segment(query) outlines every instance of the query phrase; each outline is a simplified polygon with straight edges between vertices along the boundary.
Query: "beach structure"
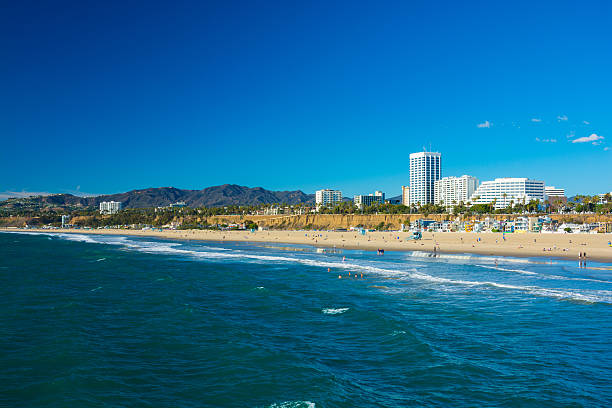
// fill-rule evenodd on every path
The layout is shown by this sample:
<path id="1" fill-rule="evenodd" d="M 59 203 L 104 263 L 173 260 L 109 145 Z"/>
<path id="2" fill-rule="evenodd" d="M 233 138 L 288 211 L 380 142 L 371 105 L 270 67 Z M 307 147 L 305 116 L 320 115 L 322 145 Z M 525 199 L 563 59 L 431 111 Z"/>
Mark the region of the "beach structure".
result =
<path id="1" fill-rule="evenodd" d="M 315 196 L 315 200 L 317 208 L 324 206 L 331 206 L 342 201 L 342 194 L 340 190 L 324 189 L 320 190 L 317 190 Z"/>
<path id="2" fill-rule="evenodd" d="M 100 214 L 114 214 L 121 210 L 122 208 L 122 203 L 120 202 L 112 201 L 106 202 L 106 201 L 100 203 L 99 208 Z"/>
<path id="3" fill-rule="evenodd" d="M 401 204 L 408 207 L 410 206 L 410 186 L 402 186 L 402 195 Z"/>
<path id="4" fill-rule="evenodd" d="M 464 175 L 460 177 L 445 177 L 434 182 L 434 200 L 435 204 L 446 206 L 447 209 L 452 207 L 460 202 L 467 203 L 478 187 L 478 179 L 472 176 Z"/>
<path id="5" fill-rule="evenodd" d="M 62 215 L 61 218 L 61 222 L 62 228 L 66 228 L 69 224 L 70 216 L 68 215 Z"/>
<path id="6" fill-rule="evenodd" d="M 382 191 L 377 191 L 373 194 L 365 195 L 354 195 L 354 202 L 355 206 L 361 210 L 365 207 L 375 204 L 384 204 L 385 200 L 385 195 Z"/>
<path id="7" fill-rule="evenodd" d="M 473 204 L 490 204 L 494 203 L 495 209 L 500 209 L 508 207 L 512 203 L 528 203 L 532 200 L 544 202 L 545 197 L 544 182 L 525 178 L 498 178 L 492 181 L 485 181 L 479 185 L 477 189 L 471 197 L 469 201 Z"/>
<path id="8" fill-rule="evenodd" d="M 410 153 L 410 204 L 424 205 L 434 203 L 434 183 L 441 178 L 441 154 L 438 152 L 423 152 Z"/>

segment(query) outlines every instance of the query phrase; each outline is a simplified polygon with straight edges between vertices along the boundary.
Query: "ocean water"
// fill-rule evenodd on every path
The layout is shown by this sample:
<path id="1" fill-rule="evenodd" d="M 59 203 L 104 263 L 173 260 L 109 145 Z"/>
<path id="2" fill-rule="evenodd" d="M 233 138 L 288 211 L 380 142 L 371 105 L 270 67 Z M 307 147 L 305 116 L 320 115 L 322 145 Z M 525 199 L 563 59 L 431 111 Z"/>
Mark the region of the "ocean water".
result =
<path id="1" fill-rule="evenodd" d="M 146 238 L 50 234 L 0 233 L 0 406 L 15 407 L 412 407 L 612 407 L 612 266 L 592 263 L 586 270 L 569 261 L 448 255 L 433 259 L 422 253 L 332 252 L 299 245 L 200 242 L 181 242 Z"/>

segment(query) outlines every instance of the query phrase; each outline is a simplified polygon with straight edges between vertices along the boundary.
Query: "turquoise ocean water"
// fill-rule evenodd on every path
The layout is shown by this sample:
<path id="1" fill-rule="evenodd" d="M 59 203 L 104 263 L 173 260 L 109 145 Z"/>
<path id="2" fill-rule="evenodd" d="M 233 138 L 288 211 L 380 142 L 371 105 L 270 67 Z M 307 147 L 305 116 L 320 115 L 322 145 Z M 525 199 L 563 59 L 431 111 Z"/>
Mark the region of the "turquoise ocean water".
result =
<path id="1" fill-rule="evenodd" d="M 417 407 L 612 407 L 612 270 L 579 269 L 574 261 L 498 258 L 450 254 L 434 259 L 420 253 L 328 252 L 305 246 L 173 241 L 128 237 L 0 233 L 0 407 Z"/>

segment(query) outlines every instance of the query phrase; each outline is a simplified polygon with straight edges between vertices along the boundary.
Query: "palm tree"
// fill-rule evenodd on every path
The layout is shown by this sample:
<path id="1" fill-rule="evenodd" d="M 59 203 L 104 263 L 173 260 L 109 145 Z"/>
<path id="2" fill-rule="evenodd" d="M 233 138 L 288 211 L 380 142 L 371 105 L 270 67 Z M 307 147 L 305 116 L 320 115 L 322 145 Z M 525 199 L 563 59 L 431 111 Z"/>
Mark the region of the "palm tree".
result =
<path id="1" fill-rule="evenodd" d="M 590 206 L 591 198 L 587 195 L 586 195 L 582 197 L 582 203 L 584 207 L 583 211 L 584 213 L 584 209 L 590 210 Z"/>

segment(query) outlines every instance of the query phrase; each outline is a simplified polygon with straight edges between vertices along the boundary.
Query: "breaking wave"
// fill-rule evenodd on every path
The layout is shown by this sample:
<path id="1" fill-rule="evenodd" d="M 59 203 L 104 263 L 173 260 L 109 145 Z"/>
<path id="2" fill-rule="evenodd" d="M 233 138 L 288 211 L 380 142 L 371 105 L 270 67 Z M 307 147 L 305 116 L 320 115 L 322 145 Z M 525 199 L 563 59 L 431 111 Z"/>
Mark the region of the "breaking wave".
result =
<path id="1" fill-rule="evenodd" d="M 530 285 L 520 285 L 486 281 L 465 280 L 440 277 L 417 271 L 413 266 L 407 269 L 405 264 L 394 264 L 392 268 L 375 266 L 363 263 L 321 260 L 297 256 L 293 257 L 287 256 L 257 254 L 239 250 L 225 249 L 219 252 L 217 247 L 199 246 L 198 250 L 181 248 L 183 244 L 171 242 L 158 242 L 128 239 L 128 237 L 90 236 L 79 234 L 53 234 L 62 238 L 74 241 L 118 245 L 141 252 L 146 253 L 187 256 L 195 259 L 208 260 L 232 260 L 262 263 L 295 263 L 313 267 L 327 268 L 336 270 L 347 270 L 379 275 L 396 277 L 402 279 L 417 280 L 444 285 L 479 287 L 489 287 L 515 291 L 520 291 L 534 295 L 558 299 L 592 303 L 605 303 L 612 304 L 612 291 L 602 290 L 554 288 L 547 288 Z M 612 283 L 608 281 L 540 274 L 526 270 L 471 264 L 478 267 L 529 275 L 540 275 L 544 277 L 561 280 L 579 280 Z M 461 260 L 497 260 L 500 258 L 491 258 L 468 255 L 439 254 L 441 258 L 445 258 Z M 421 257 L 425 252 L 416 251 L 411 253 L 413 257 Z M 516 259 L 510 259 L 511 262 L 519 262 L 528 263 L 530 260 Z M 508 258 L 503 258 L 504 262 L 508 262 Z M 339 309 L 323 309 L 327 310 L 341 310 Z"/>

